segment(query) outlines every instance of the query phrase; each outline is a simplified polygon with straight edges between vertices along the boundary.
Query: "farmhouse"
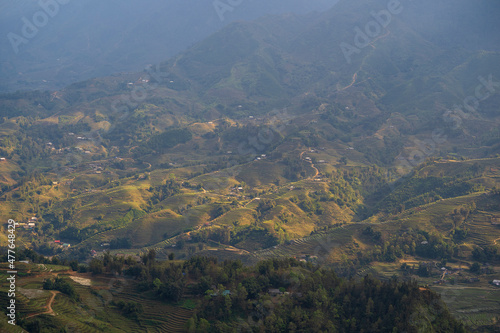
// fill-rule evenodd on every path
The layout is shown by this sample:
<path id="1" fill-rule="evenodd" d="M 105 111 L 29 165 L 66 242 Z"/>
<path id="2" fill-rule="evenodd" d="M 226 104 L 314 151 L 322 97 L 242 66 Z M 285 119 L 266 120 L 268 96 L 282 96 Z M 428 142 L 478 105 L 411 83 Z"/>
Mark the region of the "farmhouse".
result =
<path id="1" fill-rule="evenodd" d="M 2 157 L 1 159 L 0 157 L 0 162 L 2 162 L 6 161 L 6 158 Z"/>
<path id="2" fill-rule="evenodd" d="M 269 295 L 272 296 L 277 296 L 282 294 L 280 290 L 278 289 L 269 289 L 268 292 Z"/>
<path id="3" fill-rule="evenodd" d="M 494 280 L 493 279 L 492 284 L 496 286 L 500 286 L 500 280 Z"/>

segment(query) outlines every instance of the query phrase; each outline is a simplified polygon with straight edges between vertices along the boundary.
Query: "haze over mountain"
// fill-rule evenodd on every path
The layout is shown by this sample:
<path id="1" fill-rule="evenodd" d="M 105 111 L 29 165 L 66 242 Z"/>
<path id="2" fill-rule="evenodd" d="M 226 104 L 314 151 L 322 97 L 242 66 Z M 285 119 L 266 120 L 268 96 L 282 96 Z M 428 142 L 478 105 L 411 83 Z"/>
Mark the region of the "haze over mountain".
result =
<path id="1" fill-rule="evenodd" d="M 0 75 L 0 91 L 61 88 L 70 83 L 98 76 L 102 76 L 125 71 L 140 71 L 148 64 L 154 64 L 172 56 L 224 26 L 236 20 L 251 20 L 267 14 L 276 14 L 289 12 L 302 13 L 329 8 L 338 0 L 244 1 L 202 1 L 155 0 L 139 1 L 132 0 L 112 1 L 85 0 L 81 1 L 33 1 L 23 0 L 0 3 Z M 34 24 L 37 19 L 39 27 Z"/>
<path id="2" fill-rule="evenodd" d="M 154 36 L 142 18 L 130 31 L 138 44 L 122 39 L 108 49 L 109 39 L 102 33 L 98 48 L 90 47 L 78 63 L 66 58 L 74 70 L 107 71 L 149 56 L 156 58 L 152 66 L 79 81 L 52 91 L 24 91 L 0 94 L 0 220 L 35 221 L 23 225 L 17 236 L 30 251 L 24 251 L 31 261 L 49 263 L 36 253 L 54 257 L 53 263 L 64 263 L 76 270 L 65 274 L 92 280 L 89 286 L 77 286 L 82 299 L 69 292 L 55 297 L 61 316 L 43 318 L 43 324 L 92 332 L 93 328 L 127 330 L 222 332 L 238 330 L 289 331 L 393 331 L 492 332 L 498 329 L 500 291 L 493 282 L 500 278 L 500 42 L 499 1 L 405 0 L 344 0 L 321 12 L 311 12 L 294 1 L 296 13 L 275 3 L 263 17 L 257 9 L 241 14 L 258 19 L 229 22 L 249 1 L 227 12 L 227 24 L 213 13 L 211 24 L 220 29 L 169 57 L 161 32 Z M 22 299 L 22 313 L 31 313 L 44 302 Z M 29 278 L 23 288 L 37 288 L 49 272 Z M 103 30 L 76 24 L 77 37 Z M 184 32 L 167 38 L 204 35 L 188 24 Z M 339 276 L 356 277 L 348 283 L 323 268 L 333 268 Z M 47 289 L 69 289 L 56 279 Z M 126 10 L 151 13 L 151 8 L 130 7 Z M 439 302 L 435 292 L 440 293 L 450 312 Z M 150 42 L 148 50 L 136 47 L 142 42 Z M 23 325 L 35 325 L 36 319 L 30 318 Z M 0 232 L 0 239 L 7 241 L 7 232 Z M 116 302 L 106 302 L 108 291 Z M 204 18 L 202 10 L 192 17 Z"/>

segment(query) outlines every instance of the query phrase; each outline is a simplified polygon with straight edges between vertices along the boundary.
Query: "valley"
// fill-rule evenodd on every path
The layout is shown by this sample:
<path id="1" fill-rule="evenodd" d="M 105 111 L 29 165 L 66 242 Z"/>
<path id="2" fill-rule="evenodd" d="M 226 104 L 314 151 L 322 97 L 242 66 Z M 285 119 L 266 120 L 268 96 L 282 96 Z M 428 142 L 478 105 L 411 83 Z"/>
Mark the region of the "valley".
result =
<path id="1" fill-rule="evenodd" d="M 283 15 L 233 23 L 181 53 L 142 72 L 117 74 L 75 83 L 57 91 L 20 91 L 0 96 L 0 219 L 17 221 L 16 244 L 28 263 L 19 264 L 20 309 L 23 327 L 43 326 L 80 332 L 158 332 L 256 330 L 261 327 L 282 327 L 275 332 L 295 331 L 318 322 L 316 329 L 347 331 L 396 329 L 418 332 L 418 326 L 460 331 L 493 332 L 498 329 L 500 288 L 492 281 L 500 280 L 500 122 L 499 103 L 500 53 L 493 44 L 476 48 L 451 45 L 431 34 L 409 14 L 431 4 L 411 4 L 391 25 L 347 64 L 339 44 L 352 39 L 350 28 L 366 23 L 381 4 L 361 0 L 353 2 L 341 1 L 332 10 L 307 16 Z M 399 322 L 389 309 L 375 317 L 373 303 L 388 304 L 379 293 L 383 288 L 396 304 L 412 296 Z M 6 223 L 0 227 L 2 246 L 8 243 Z M 464 32 L 464 41 L 476 38 L 473 30 Z M 447 16 L 435 28 L 455 20 Z M 290 318 L 293 305 L 301 309 Z M 7 265 L 1 266 L 0 275 L 6 275 Z M 2 300 L 8 283 L 2 282 Z"/>

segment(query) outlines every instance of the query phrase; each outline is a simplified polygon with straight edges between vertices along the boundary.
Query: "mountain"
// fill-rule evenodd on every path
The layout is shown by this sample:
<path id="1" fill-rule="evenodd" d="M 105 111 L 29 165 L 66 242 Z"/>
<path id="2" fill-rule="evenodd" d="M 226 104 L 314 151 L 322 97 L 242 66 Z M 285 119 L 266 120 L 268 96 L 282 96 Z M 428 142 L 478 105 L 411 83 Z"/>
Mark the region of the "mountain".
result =
<path id="1" fill-rule="evenodd" d="M 356 0 L 342 1 L 326 12 L 267 16 L 253 21 L 234 22 L 173 57 L 136 73 L 123 73 L 78 82 L 56 91 L 19 92 L 0 96 L 2 175 L 0 217 L 24 221 L 35 215 L 39 224 L 32 230 L 20 230 L 20 237 L 39 253 L 86 261 L 92 252 L 108 249 L 114 254 L 141 256 L 153 249 L 159 258 L 189 259 L 196 255 L 239 260 L 246 265 L 258 264 L 262 260 L 293 257 L 321 267 L 332 267 L 342 276 L 363 276 L 368 273 L 389 281 L 394 275 L 406 280 L 415 279 L 441 293 L 452 313 L 474 329 L 493 325 L 498 312 L 497 293 L 487 282 L 498 277 L 498 241 L 499 133 L 500 71 L 495 1 L 447 1 L 393 2 Z M 63 249 L 52 240 L 71 243 L 71 249 Z M 153 289 L 153 278 L 144 282 Z M 461 36 L 450 33 L 457 26 Z"/>
<path id="2" fill-rule="evenodd" d="M 133 72 L 142 70 L 146 65 L 157 63 L 162 60 L 175 55 L 189 46 L 235 20 L 250 20 L 266 14 L 276 14 L 288 12 L 301 13 L 329 8 L 338 0 L 319 0 L 313 1 L 295 0 L 287 1 L 286 5 L 278 1 L 250 1 L 228 2 L 224 0 L 200 2 L 196 4 L 187 2 L 150 0 L 141 2 L 133 1 L 60 1 L 19 1 L 2 4 L 0 15 L 0 30 L 3 36 L 0 40 L 0 74 L 3 78 L 0 88 L 1 92 L 36 89 L 59 89 L 69 84 L 95 77 L 108 75 L 120 72 Z"/>

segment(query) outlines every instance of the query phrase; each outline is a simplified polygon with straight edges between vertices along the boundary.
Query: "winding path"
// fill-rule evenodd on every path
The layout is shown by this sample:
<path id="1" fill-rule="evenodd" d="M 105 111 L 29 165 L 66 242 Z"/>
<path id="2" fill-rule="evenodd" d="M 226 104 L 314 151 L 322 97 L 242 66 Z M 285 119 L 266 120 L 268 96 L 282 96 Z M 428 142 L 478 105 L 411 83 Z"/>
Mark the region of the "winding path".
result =
<path id="1" fill-rule="evenodd" d="M 319 175 L 319 171 L 314 165 L 312 162 L 313 161 L 307 161 L 309 162 L 311 167 L 315 170 L 315 175 L 311 177 L 308 178 L 315 178 Z M 300 153 L 300 159 L 304 159 L 302 158 L 304 153 L 308 151 L 307 150 Z"/>
<path id="2" fill-rule="evenodd" d="M 60 293 L 58 292 L 60 291 L 54 291 L 52 290 L 50 291 L 52 295 L 48 302 L 46 306 L 48 310 L 44 312 L 37 313 L 26 316 L 26 319 L 40 315 L 45 314 L 47 314 L 55 316 L 55 314 L 52 308 L 52 304 L 55 298 L 56 294 Z"/>
<path id="3" fill-rule="evenodd" d="M 351 84 L 350 84 L 347 86 L 339 90 L 339 92 L 347 89 L 351 87 L 356 83 L 357 77 L 357 73 L 355 73 L 352 78 L 352 80 Z"/>

